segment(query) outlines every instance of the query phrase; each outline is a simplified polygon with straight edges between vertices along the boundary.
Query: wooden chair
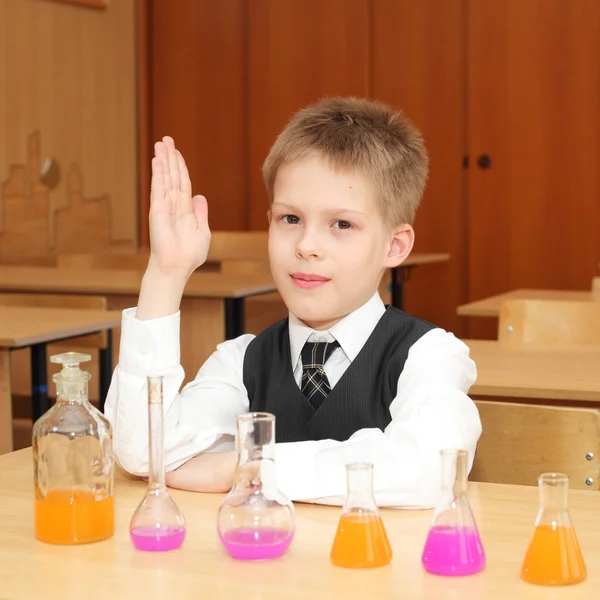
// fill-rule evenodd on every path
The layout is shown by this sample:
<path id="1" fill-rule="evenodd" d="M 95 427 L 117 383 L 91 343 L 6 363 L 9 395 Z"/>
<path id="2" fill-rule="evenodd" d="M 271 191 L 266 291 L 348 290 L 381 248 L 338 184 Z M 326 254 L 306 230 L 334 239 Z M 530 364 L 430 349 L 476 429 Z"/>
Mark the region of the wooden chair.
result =
<path id="1" fill-rule="evenodd" d="M 0 293 L 0 305 L 57 308 L 107 310 L 107 298 L 100 296 L 45 294 Z M 68 340 L 53 342 L 53 345 L 69 348 L 77 347 L 94 348 L 99 349 L 99 403 L 102 411 L 112 376 L 112 333 L 109 329 L 98 333 L 75 337 Z"/>
<path id="2" fill-rule="evenodd" d="M 586 490 L 599 490 L 600 446 L 600 412 L 595 409 L 589 409 L 520 404 L 504 402 L 476 401 L 483 427 L 483 432 L 479 442 L 473 467 L 469 478 L 474 481 L 524 485 L 536 485 L 538 476 L 544 472 L 560 472 L 569 475 L 571 488 Z"/>
<path id="3" fill-rule="evenodd" d="M 527 344 L 554 345 L 576 345 L 581 346 L 600 345 L 600 302 L 542 300 L 526 299 L 515 299 L 504 302 L 500 308 L 498 338 L 501 343 L 513 346 L 521 346 Z"/>

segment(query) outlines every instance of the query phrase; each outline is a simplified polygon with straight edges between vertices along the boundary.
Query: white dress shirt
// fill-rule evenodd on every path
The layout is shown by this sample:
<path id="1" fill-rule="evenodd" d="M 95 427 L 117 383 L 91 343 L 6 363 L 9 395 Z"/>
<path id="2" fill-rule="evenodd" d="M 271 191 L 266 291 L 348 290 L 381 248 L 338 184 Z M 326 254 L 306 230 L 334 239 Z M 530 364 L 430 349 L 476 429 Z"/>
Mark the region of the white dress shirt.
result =
<path id="1" fill-rule="evenodd" d="M 411 348 L 398 382 L 397 394 L 390 406 L 391 421 L 384 431 L 375 428 L 358 430 L 347 441 L 323 440 L 276 444 L 276 466 L 278 486 L 291 500 L 341 504 L 346 492 L 345 464 L 358 461 L 374 463 L 375 497 L 380 506 L 433 507 L 438 499 L 440 490 L 440 449 L 460 448 L 468 450 L 470 470 L 481 429 L 477 408 L 466 394 L 476 378 L 476 369 L 466 345 L 442 329 L 433 329 L 420 338 Z M 249 411 L 248 394 L 243 382 L 244 351 L 255 336 L 247 334 L 221 344 L 200 369 L 195 379 L 179 391 L 185 375 L 180 364 L 179 314 L 146 321 L 137 320 L 134 308 L 123 311 L 120 356 L 107 398 L 105 412 L 113 427 L 116 459 L 128 471 L 139 476 L 148 474 L 148 436 L 146 376 L 164 375 L 164 449 L 166 470 L 173 470 L 201 452 L 217 452 L 234 449 L 235 415 Z M 302 374 L 301 351 L 306 341 L 336 341 L 340 344 L 323 367 L 332 389 L 367 341 L 385 310 L 378 293 L 367 303 L 325 331 L 315 331 L 290 314 L 289 323 L 291 359 L 296 381 L 299 386 Z"/>

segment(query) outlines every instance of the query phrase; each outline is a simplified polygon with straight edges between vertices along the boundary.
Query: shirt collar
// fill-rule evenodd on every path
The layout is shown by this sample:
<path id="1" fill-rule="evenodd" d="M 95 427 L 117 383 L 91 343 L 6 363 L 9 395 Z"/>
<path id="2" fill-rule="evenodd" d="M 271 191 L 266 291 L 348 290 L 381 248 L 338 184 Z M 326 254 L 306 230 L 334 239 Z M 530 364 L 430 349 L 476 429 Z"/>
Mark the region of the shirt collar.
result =
<path id="1" fill-rule="evenodd" d="M 359 308 L 336 323 L 327 330 L 319 331 L 312 329 L 290 312 L 289 317 L 289 326 L 290 348 L 292 368 L 297 364 L 304 344 L 313 336 L 313 341 L 320 341 L 318 337 L 322 337 L 324 341 L 330 341 L 337 340 L 349 360 L 353 361 L 357 356 L 385 312 L 385 307 L 377 291 L 371 299 Z"/>

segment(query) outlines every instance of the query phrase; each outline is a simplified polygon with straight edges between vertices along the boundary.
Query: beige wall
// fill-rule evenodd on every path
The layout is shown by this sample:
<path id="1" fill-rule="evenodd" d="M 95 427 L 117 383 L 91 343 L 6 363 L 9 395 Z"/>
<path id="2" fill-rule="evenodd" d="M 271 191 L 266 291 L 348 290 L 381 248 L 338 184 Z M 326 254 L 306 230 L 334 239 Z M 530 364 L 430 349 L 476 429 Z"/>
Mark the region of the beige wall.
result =
<path id="1" fill-rule="evenodd" d="M 108 239 L 117 244 L 136 245 L 137 238 L 135 0 L 110 1 L 108 9 L 96 9 L 44 0 L 0 0 L 0 184 L 5 188 L 11 172 L 25 168 L 26 189 L 35 188 L 35 169 L 31 169 L 31 136 L 38 133 L 41 163 L 49 155 L 60 162 L 62 176 L 58 187 L 48 193 L 48 250 L 53 252 L 56 242 L 55 217 L 60 221 L 59 227 L 109 229 L 97 232 L 98 240 Z M 56 215 L 56 210 L 74 206 L 73 198 L 69 199 L 69 176 L 77 178 L 78 170 L 82 186 L 81 195 L 87 201 L 69 216 L 62 210 Z M 5 205 L 4 218 L 0 223 L 0 238 L 11 226 L 7 218 Z M 75 236 L 77 240 L 65 246 L 85 245 L 86 236 Z M 20 227 L 29 216 L 22 210 L 19 216 Z M 97 245 L 103 242 L 93 239 L 88 243 Z"/>

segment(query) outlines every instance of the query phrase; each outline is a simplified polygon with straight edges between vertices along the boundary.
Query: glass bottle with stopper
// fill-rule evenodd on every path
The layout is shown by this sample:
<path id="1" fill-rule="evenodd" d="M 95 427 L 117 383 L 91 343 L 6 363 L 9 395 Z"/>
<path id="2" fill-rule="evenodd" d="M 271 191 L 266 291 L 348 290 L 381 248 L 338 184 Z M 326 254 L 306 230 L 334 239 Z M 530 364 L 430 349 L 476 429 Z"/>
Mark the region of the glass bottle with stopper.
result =
<path id="1" fill-rule="evenodd" d="M 177 549 L 183 544 L 186 532 L 185 518 L 166 488 L 163 458 L 163 376 L 155 377 L 150 376 L 147 380 L 148 384 L 148 420 L 149 474 L 147 491 L 132 517 L 130 524 L 130 536 L 135 547 L 140 550 L 147 551 L 165 551 Z"/>
<path id="2" fill-rule="evenodd" d="M 569 484 L 568 476 L 557 473 L 544 473 L 538 479 L 540 506 L 535 525 L 534 532 L 521 569 L 521 578 L 531 583 L 550 585 L 561 585 L 577 583 L 583 581 L 587 575 L 586 567 L 574 528 L 571 521 L 567 505 Z"/>
<path id="3" fill-rule="evenodd" d="M 245 560 L 261 560 L 278 558 L 286 552 L 293 538 L 295 531 L 295 519 L 293 505 L 277 487 L 275 475 L 275 416 L 269 413 L 256 412 L 241 414 L 236 417 L 237 433 L 236 439 L 237 459 L 234 483 L 231 490 L 222 503 L 218 511 L 217 530 L 220 539 L 225 549 L 233 558 Z"/>
<path id="4" fill-rule="evenodd" d="M 111 426 L 108 421 L 88 400 L 88 382 L 91 374 L 79 368 L 80 363 L 91 359 L 91 355 L 69 352 L 50 357 L 51 362 L 62 365 L 62 371 L 52 376 L 58 392 L 56 403 L 36 421 L 33 427 L 32 438 L 34 466 L 35 520 L 35 533 L 37 538 L 45 542 L 60 544 L 79 544 L 98 541 L 108 538 L 114 534 L 113 459 Z"/>
<path id="5" fill-rule="evenodd" d="M 346 465 L 347 485 L 347 495 L 331 550 L 330 557 L 333 564 L 337 566 L 350 568 L 367 568 L 384 566 L 391 562 L 392 551 L 382 519 L 373 494 L 373 465 L 369 463 L 352 463 Z"/>
<path id="6" fill-rule="evenodd" d="M 442 485 L 442 493 L 440 501 L 435 510 L 433 523 L 428 535 L 422 555 L 422 562 L 426 571 L 437 575 L 452 576 L 470 575 L 481 571 L 485 566 L 486 558 L 476 523 L 467 496 L 467 469 L 468 455 L 465 450 L 448 449 L 441 452 Z"/>

